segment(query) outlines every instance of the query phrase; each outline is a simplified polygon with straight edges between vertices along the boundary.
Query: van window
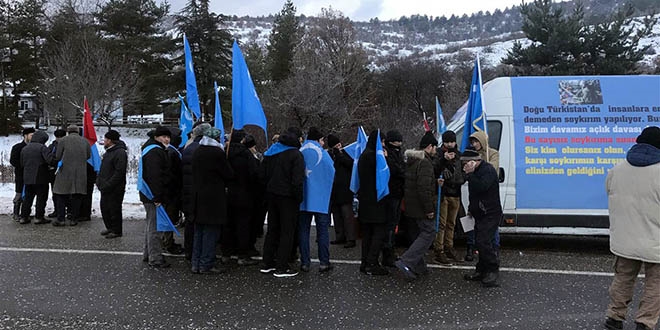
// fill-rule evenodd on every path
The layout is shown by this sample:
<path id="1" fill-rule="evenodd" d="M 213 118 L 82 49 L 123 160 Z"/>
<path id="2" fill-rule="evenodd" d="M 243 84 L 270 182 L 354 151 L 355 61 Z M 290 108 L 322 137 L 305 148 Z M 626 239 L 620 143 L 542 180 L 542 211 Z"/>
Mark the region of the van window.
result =
<path id="1" fill-rule="evenodd" d="M 489 146 L 494 149 L 499 150 L 501 141 L 502 127 L 502 122 L 493 120 L 488 120 L 487 122 L 488 128 Z M 462 142 L 463 134 L 463 127 L 456 132 L 457 138 L 457 145 L 460 146 Z"/>

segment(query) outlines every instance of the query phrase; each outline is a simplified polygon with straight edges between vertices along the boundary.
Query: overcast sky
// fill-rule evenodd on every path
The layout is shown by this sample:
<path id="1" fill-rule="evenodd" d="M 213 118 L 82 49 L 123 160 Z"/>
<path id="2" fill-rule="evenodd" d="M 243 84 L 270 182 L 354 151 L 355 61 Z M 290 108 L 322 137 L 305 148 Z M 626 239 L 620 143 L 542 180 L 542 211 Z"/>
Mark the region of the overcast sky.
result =
<path id="1" fill-rule="evenodd" d="M 375 17 L 385 20 L 418 14 L 432 16 L 450 16 L 454 14 L 458 15 L 475 13 L 481 10 L 491 12 L 498 8 L 502 9 L 520 4 L 522 0 L 293 0 L 299 14 L 304 14 L 308 16 L 315 16 L 324 8 L 331 7 L 341 11 L 353 20 L 365 21 Z M 242 16 L 246 15 L 255 16 L 274 14 L 281 10 L 285 0 L 211 0 L 211 10 L 217 13 Z M 184 6 L 187 0 L 169 0 L 172 7 L 172 12 L 177 12 Z"/>

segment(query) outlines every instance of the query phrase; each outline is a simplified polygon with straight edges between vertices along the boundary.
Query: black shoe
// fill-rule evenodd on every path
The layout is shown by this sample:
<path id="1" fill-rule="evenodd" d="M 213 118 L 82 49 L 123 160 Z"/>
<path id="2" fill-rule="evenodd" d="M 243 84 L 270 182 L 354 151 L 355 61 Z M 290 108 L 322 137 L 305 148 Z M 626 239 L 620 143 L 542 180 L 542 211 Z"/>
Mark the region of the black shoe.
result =
<path id="1" fill-rule="evenodd" d="M 91 221 L 91 218 L 89 217 L 81 217 L 77 219 L 77 222 L 80 222 Z"/>
<path id="2" fill-rule="evenodd" d="M 280 271 L 276 270 L 273 275 L 278 278 L 294 277 L 294 276 L 298 275 L 298 272 L 291 269 L 288 269 L 284 271 Z"/>
<path id="3" fill-rule="evenodd" d="M 455 252 L 452 248 L 445 248 L 444 253 L 449 260 L 454 261 L 458 262 L 460 261 Z"/>
<path id="4" fill-rule="evenodd" d="M 464 279 L 468 281 L 481 281 L 484 277 L 484 275 L 476 271 L 470 274 L 466 274 L 464 275 Z"/>
<path id="5" fill-rule="evenodd" d="M 373 266 L 369 266 L 365 267 L 365 274 L 375 276 L 384 276 L 389 275 L 389 271 L 386 269 L 379 265 L 375 265 Z"/>
<path id="6" fill-rule="evenodd" d="M 322 273 L 328 272 L 334 269 L 334 265 L 330 264 L 326 265 L 320 265 L 319 268 L 319 272 Z"/>
<path id="7" fill-rule="evenodd" d="M 72 226 L 77 226 L 78 222 L 73 220 L 71 220 L 69 225 Z"/>
<path id="8" fill-rule="evenodd" d="M 648 327 L 643 324 L 636 322 L 636 330 L 652 330 L 652 329 Z"/>
<path id="9" fill-rule="evenodd" d="M 366 266 L 365 264 L 361 264 L 359 270 L 362 273 L 366 274 Z"/>
<path id="10" fill-rule="evenodd" d="M 338 245 L 345 244 L 346 242 L 346 240 L 334 240 L 329 243 L 332 245 Z"/>
<path id="11" fill-rule="evenodd" d="M 464 256 L 464 261 L 469 262 L 475 261 L 474 260 L 474 252 L 472 248 L 470 247 L 468 247 L 466 253 L 465 258 Z"/>
<path id="12" fill-rule="evenodd" d="M 257 257 L 261 256 L 261 254 L 257 249 L 253 248 L 247 252 L 247 256 L 250 257 Z"/>
<path id="13" fill-rule="evenodd" d="M 117 233 L 112 232 L 106 235 L 105 236 L 106 239 L 110 239 L 122 237 L 122 235 L 121 234 L 117 234 Z"/>
<path id="14" fill-rule="evenodd" d="M 111 233 L 111 231 L 107 229 L 105 230 L 103 230 L 100 234 L 103 236 L 105 236 Z"/>
<path id="15" fill-rule="evenodd" d="M 180 255 L 184 253 L 184 250 L 180 245 L 174 244 L 168 248 L 166 249 L 167 253 L 174 255 Z"/>
<path id="16" fill-rule="evenodd" d="M 168 268 L 172 265 L 165 261 L 161 261 L 163 262 L 153 263 L 149 263 L 149 267 L 156 268 Z"/>
<path id="17" fill-rule="evenodd" d="M 490 273 L 486 273 L 481 281 L 482 285 L 482 287 L 499 287 L 498 280 L 498 272 L 488 272 Z"/>
<path id="18" fill-rule="evenodd" d="M 46 216 L 49 218 L 55 218 L 57 217 L 57 213 L 55 212 L 53 212 L 49 214 Z"/>
<path id="19" fill-rule="evenodd" d="M 310 270 L 310 265 L 306 265 L 304 264 L 300 266 L 300 270 L 303 272 L 309 272 Z"/>
<path id="20" fill-rule="evenodd" d="M 247 257 L 245 258 L 239 258 L 237 264 L 240 266 L 251 266 L 259 264 L 259 261 L 251 258 L 252 257 Z"/>
<path id="21" fill-rule="evenodd" d="M 213 268 L 206 270 L 201 270 L 200 269 L 199 274 L 210 275 L 214 275 L 223 274 L 227 272 L 227 269 L 223 267 L 222 268 L 218 268 L 214 267 Z"/>
<path id="22" fill-rule="evenodd" d="M 352 241 L 347 241 L 344 245 L 343 247 L 346 248 L 352 248 L 356 247 L 356 243 L 353 239 Z"/>
<path id="23" fill-rule="evenodd" d="M 401 271 L 408 280 L 415 280 L 417 277 L 411 269 L 407 266 L 400 260 L 399 260 L 395 262 L 395 266 Z"/>
<path id="24" fill-rule="evenodd" d="M 38 225 L 41 224 L 47 224 L 51 222 L 51 220 L 46 219 L 42 217 L 37 217 L 35 222 L 34 223 Z"/>
<path id="25" fill-rule="evenodd" d="M 64 227 L 65 225 L 65 223 L 64 222 L 55 220 L 55 221 L 52 222 L 52 225 L 56 227 Z"/>
<path id="26" fill-rule="evenodd" d="M 143 257 L 142 261 L 144 262 L 148 262 L 149 260 L 149 258 L 147 257 Z"/>
<path id="27" fill-rule="evenodd" d="M 268 274 L 275 271 L 276 270 L 274 266 L 270 266 L 264 265 L 260 268 L 260 272 L 264 274 Z"/>
<path id="28" fill-rule="evenodd" d="M 29 224 L 31 222 L 29 218 L 21 218 L 19 222 L 21 224 Z"/>
<path id="29" fill-rule="evenodd" d="M 604 323 L 606 329 L 613 330 L 622 330 L 623 328 L 623 321 L 613 319 L 609 317 L 606 319 L 605 325 Z"/>

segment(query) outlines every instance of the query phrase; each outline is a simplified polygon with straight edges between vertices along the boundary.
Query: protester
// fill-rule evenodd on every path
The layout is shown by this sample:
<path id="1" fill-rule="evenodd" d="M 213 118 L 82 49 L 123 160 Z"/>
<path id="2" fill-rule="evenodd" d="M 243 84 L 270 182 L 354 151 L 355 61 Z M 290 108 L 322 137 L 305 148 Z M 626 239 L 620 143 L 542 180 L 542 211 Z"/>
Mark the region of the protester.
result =
<path id="1" fill-rule="evenodd" d="M 54 133 L 55 140 L 48 146 L 49 152 L 52 156 L 49 165 L 49 182 L 51 186 L 51 191 L 52 191 L 54 184 L 57 167 L 57 163 L 53 163 L 52 159 L 53 160 L 57 150 L 57 146 L 60 140 L 66 135 L 66 131 L 62 129 L 57 129 Z M 49 218 L 56 218 L 58 214 L 54 211 L 46 216 Z M 52 200 L 54 206 L 56 203 L 56 194 L 52 194 Z"/>
<path id="2" fill-rule="evenodd" d="M 265 188 L 257 176 L 251 177 L 249 188 L 254 200 L 253 208 L 251 210 L 251 231 L 248 255 L 252 257 L 255 256 L 260 256 L 261 254 L 256 248 L 257 239 L 263 237 L 264 233 L 264 224 L 267 211 L 267 205 L 265 197 Z M 257 151 L 256 146 L 256 142 L 253 136 L 249 134 L 245 136 L 243 143 L 250 152 L 252 156 L 251 162 L 255 162 L 257 169 L 259 169 L 263 160 L 263 154 Z"/>
<path id="3" fill-rule="evenodd" d="M 387 153 L 387 163 L 390 171 L 389 188 L 389 194 L 385 198 L 387 223 L 386 236 L 382 252 L 382 265 L 388 267 L 395 267 L 395 262 L 397 258 L 394 250 L 395 242 L 395 230 L 400 221 L 401 213 L 401 203 L 404 196 L 406 170 L 406 166 L 401 149 L 403 142 L 403 136 L 398 130 L 390 130 L 386 135 L 384 148 Z"/>
<path id="4" fill-rule="evenodd" d="M 260 262 L 251 258 L 250 252 L 254 247 L 251 240 L 253 227 L 252 213 L 257 204 L 256 197 L 253 193 L 254 179 L 258 177 L 258 162 L 254 157 L 251 151 L 243 144 L 246 134 L 244 130 L 233 130 L 228 146 L 228 161 L 230 166 L 234 171 L 234 178 L 227 183 L 229 208 L 228 213 L 228 221 L 221 234 L 222 240 L 222 251 L 223 257 L 238 256 L 238 266 L 245 266 L 255 265 Z"/>
<path id="5" fill-rule="evenodd" d="M 163 205 L 170 219 L 175 225 L 178 224 L 180 218 L 182 194 L 183 177 L 182 170 L 182 156 L 178 148 L 181 143 L 181 129 L 169 127 L 171 134 L 170 142 L 164 146 L 169 160 L 167 190 L 166 204 Z M 163 242 L 163 247 L 168 253 L 177 255 L 184 253 L 184 249 L 174 241 L 174 234 L 171 230 L 162 234 Z"/>
<path id="6" fill-rule="evenodd" d="M 219 236 L 221 226 L 226 225 L 228 220 L 227 213 L 227 199 L 225 194 L 226 182 L 233 178 L 234 172 L 227 161 L 225 151 L 220 143 L 221 133 L 218 128 L 209 128 L 203 132 L 204 137 L 200 140 L 199 145 L 192 158 L 193 185 L 193 206 L 195 229 L 192 258 L 192 272 L 202 274 L 218 274 L 226 272 L 225 268 L 216 265 L 215 251 Z"/>
<path id="7" fill-rule="evenodd" d="M 405 154 L 407 159 L 405 186 L 406 216 L 415 220 L 419 229 L 419 233 L 416 239 L 395 264 L 409 280 L 414 280 L 419 275 L 428 274 L 428 269 L 424 257 L 432 244 L 436 234 L 435 217 L 437 194 L 437 185 L 442 183 L 437 181 L 433 171 L 432 157 L 435 155 L 438 142 L 431 132 L 427 132 L 422 138 L 419 145 L 419 150 L 407 150 Z"/>
<path id="8" fill-rule="evenodd" d="M 109 130 L 104 137 L 104 146 L 105 152 L 102 159 L 100 170 L 96 179 L 96 184 L 101 194 L 100 205 L 102 218 L 106 229 L 101 232 L 102 235 L 109 239 L 120 237 L 123 235 L 123 229 L 122 206 L 125 192 L 127 165 L 127 148 L 124 141 L 120 140 L 120 134 L 115 130 Z"/>
<path id="9" fill-rule="evenodd" d="M 22 132 L 22 141 L 14 145 L 11 150 L 10 157 L 10 163 L 14 168 L 15 190 L 15 195 L 13 201 L 13 216 L 14 221 L 21 221 L 20 217 L 21 207 L 23 199 L 22 196 L 24 188 L 23 175 L 23 169 L 21 165 L 21 151 L 30 141 L 32 136 L 35 132 L 35 128 L 24 128 Z"/>
<path id="10" fill-rule="evenodd" d="M 335 174 L 331 199 L 331 205 L 335 229 L 335 240 L 330 244 L 344 244 L 344 248 L 352 248 L 356 246 L 357 232 L 357 225 L 352 208 L 352 204 L 354 195 L 350 188 L 350 183 L 352 174 L 353 160 L 343 148 L 339 138 L 333 134 L 329 134 L 326 139 L 330 148 L 329 152 L 334 162 Z"/>
<path id="11" fill-rule="evenodd" d="M 186 145 L 182 153 L 182 158 L 181 162 L 182 170 L 182 210 L 184 214 L 185 223 L 184 232 L 184 251 L 186 260 L 191 260 L 192 256 L 194 235 L 193 193 L 193 180 L 192 161 L 193 155 L 199 146 L 199 142 L 203 137 L 203 132 L 211 128 L 211 125 L 207 123 L 203 123 L 194 127 L 191 136 Z"/>
<path id="12" fill-rule="evenodd" d="M 479 252 L 479 256 L 475 272 L 464 276 L 467 281 L 481 281 L 483 287 L 498 286 L 499 268 L 499 253 L 498 248 L 493 239 L 503 215 L 499 194 L 499 183 L 496 170 L 491 164 L 482 160 L 480 154 L 476 151 L 469 149 L 460 157 L 468 183 L 469 195 L 469 204 L 468 211 L 475 220 L 475 231 L 476 246 Z"/>
<path id="13" fill-rule="evenodd" d="M 92 206 L 94 187 L 96 180 L 97 174 L 95 170 L 93 165 L 87 162 L 86 169 L 87 177 L 86 190 L 86 194 L 82 198 L 81 203 L 81 207 L 77 221 L 78 222 L 91 221 Z M 97 148 L 96 145 L 92 145 L 91 148 Z"/>
<path id="14" fill-rule="evenodd" d="M 146 212 L 145 223 L 145 242 L 143 256 L 143 261 L 148 262 L 149 266 L 156 268 L 166 268 L 170 266 L 162 254 L 162 236 L 157 230 L 157 207 L 167 202 L 167 185 L 169 181 L 169 159 L 164 146 L 170 142 L 171 132 L 167 127 L 158 126 L 154 132 L 152 137 L 143 145 L 142 150 L 141 162 L 142 176 L 139 180 L 146 184 L 153 194 L 153 198 L 149 198 L 140 191 L 140 199 L 144 206 Z"/>
<path id="15" fill-rule="evenodd" d="M 440 161 L 444 182 L 441 192 L 441 200 L 439 226 L 434 245 L 435 260 L 442 264 L 450 264 L 454 261 L 459 261 L 453 248 L 454 233 L 457 215 L 460 207 L 461 187 L 465 182 L 460 161 L 460 153 L 457 148 L 456 141 L 456 134 L 450 130 L 442 133 L 442 145 L 440 155 Z"/>
<path id="16" fill-rule="evenodd" d="M 357 195 L 360 202 L 359 207 L 359 220 L 362 236 L 362 251 L 360 271 L 368 275 L 389 275 L 388 270 L 381 266 L 378 259 L 382 249 L 384 241 L 387 236 L 386 204 L 384 199 L 380 201 L 377 200 L 376 181 L 376 143 L 381 143 L 378 139 L 378 131 L 374 129 L 369 136 L 367 143 L 366 148 L 360 157 L 358 163 L 358 173 L 360 184 Z"/>
<path id="17" fill-rule="evenodd" d="M 310 127 L 307 135 L 307 139 L 300 150 L 304 158 L 306 175 L 304 179 L 303 198 L 300 208 L 300 217 L 298 226 L 301 270 L 305 272 L 310 272 L 310 234 L 312 218 L 314 218 L 316 230 L 316 238 L 318 249 L 318 256 L 320 263 L 319 272 L 326 272 L 331 270 L 335 267 L 330 263 L 329 237 L 330 215 L 330 200 L 335 172 L 334 165 L 330 156 L 323 148 L 325 144 L 323 134 L 315 127 Z"/>
<path id="18" fill-rule="evenodd" d="M 299 273 L 292 269 L 289 264 L 293 251 L 300 203 L 303 199 L 303 184 L 305 173 L 305 165 L 303 157 L 300 151 L 299 129 L 289 129 L 280 135 L 278 141 L 265 153 L 260 175 L 265 182 L 268 205 L 268 226 L 264 244 L 262 273 L 269 273 L 274 272 L 274 277 L 290 277 L 295 276 Z"/>
<path id="19" fill-rule="evenodd" d="M 68 135 L 62 138 L 58 145 L 55 157 L 54 162 L 61 162 L 61 166 L 58 168 L 52 193 L 56 194 L 56 204 L 57 220 L 53 222 L 53 226 L 64 226 L 66 218 L 66 206 L 69 198 L 71 212 L 72 216 L 70 222 L 71 227 L 76 225 L 80 216 L 81 205 L 84 197 L 87 193 L 87 161 L 91 155 L 91 149 L 88 141 L 79 135 L 79 128 L 75 125 L 70 125 L 67 129 Z"/>
<path id="20" fill-rule="evenodd" d="M 627 152 L 626 160 L 609 170 L 606 181 L 609 206 L 610 234 L 610 250 L 615 255 L 614 278 L 609 289 L 610 301 L 607 312 L 607 319 L 605 325 L 606 329 L 623 329 L 623 322 L 626 318 L 628 306 L 633 299 L 635 283 L 642 266 L 644 267 L 645 281 L 635 321 L 637 330 L 655 330 L 660 313 L 660 128 L 656 126 L 644 128 L 635 145 Z"/>
<path id="21" fill-rule="evenodd" d="M 52 156 L 45 144 L 48 139 L 48 134 L 43 131 L 37 131 L 32 136 L 30 142 L 21 150 L 21 166 L 23 169 L 23 176 L 25 196 L 22 206 L 20 223 L 25 224 L 30 223 L 30 216 L 31 208 L 36 195 L 35 216 L 35 224 L 45 224 L 51 221 L 45 219 L 45 209 L 48 197 L 49 188 L 48 183 L 49 176 L 48 171 L 48 165 L 51 161 Z"/>

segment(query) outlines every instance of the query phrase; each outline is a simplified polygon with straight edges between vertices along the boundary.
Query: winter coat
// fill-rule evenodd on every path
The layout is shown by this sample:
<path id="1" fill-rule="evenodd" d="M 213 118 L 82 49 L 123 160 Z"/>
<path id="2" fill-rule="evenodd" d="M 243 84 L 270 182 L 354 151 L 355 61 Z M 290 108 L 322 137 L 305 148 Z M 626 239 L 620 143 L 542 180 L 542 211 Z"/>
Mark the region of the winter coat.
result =
<path id="1" fill-rule="evenodd" d="M 21 165 L 21 152 L 23 148 L 27 145 L 24 140 L 14 145 L 11 150 L 10 157 L 10 163 L 14 168 L 14 173 L 15 181 L 16 185 L 15 192 L 21 193 L 23 189 L 23 169 Z"/>
<path id="2" fill-rule="evenodd" d="M 115 141 L 114 145 L 106 150 L 103 156 L 100 169 L 96 179 L 96 185 L 100 192 L 107 193 L 125 191 L 127 167 L 127 148 L 124 142 L 120 140 L 121 141 Z"/>
<path id="3" fill-rule="evenodd" d="M 287 150 L 268 156 L 265 155 L 261 170 L 261 176 L 265 183 L 266 189 L 266 193 L 277 196 L 293 198 L 297 203 L 301 203 L 303 199 L 303 185 L 305 174 L 305 165 L 303 156 L 299 149 L 301 146 L 296 136 L 285 132 L 280 136 L 279 141 L 282 145 L 294 148 Z"/>
<path id="4" fill-rule="evenodd" d="M 405 213 L 407 217 L 418 219 L 428 219 L 426 214 L 435 213 L 437 201 L 437 181 L 434 174 L 431 156 L 422 150 L 407 150 L 405 154 L 407 161 L 405 184 Z"/>
<path id="5" fill-rule="evenodd" d="M 468 181 L 469 197 L 469 211 L 476 221 L 487 218 L 497 218 L 498 222 L 502 217 L 502 210 L 499 193 L 499 184 L 497 172 L 493 166 L 489 163 L 481 160 L 480 163 L 472 173 L 466 174 L 466 180 Z"/>
<path id="6" fill-rule="evenodd" d="M 377 202 L 376 179 L 376 152 L 375 148 L 376 142 L 381 143 L 377 139 L 376 134 L 370 135 L 365 150 L 360 157 L 358 163 L 358 172 L 360 183 L 358 194 L 359 206 L 358 219 L 360 223 L 386 223 L 386 209 L 385 198 Z"/>
<path id="7" fill-rule="evenodd" d="M 177 206 L 181 204 L 183 180 L 182 167 L 182 156 L 180 152 L 172 144 L 165 149 L 169 160 L 168 181 L 167 185 L 168 189 L 167 199 L 167 203 Z"/>
<path id="8" fill-rule="evenodd" d="M 48 164 L 52 161 L 52 157 L 45 143 L 48 139 L 48 134 L 42 131 L 36 131 L 33 136 L 30 143 L 23 148 L 21 152 L 21 165 L 23 168 L 23 182 L 25 185 L 42 184 L 49 184 L 49 177 Z"/>
<path id="9" fill-rule="evenodd" d="M 140 200 L 144 203 L 159 203 L 166 204 L 167 200 L 167 195 L 169 176 L 169 159 L 164 145 L 152 138 L 151 138 L 142 146 L 142 151 L 151 145 L 156 145 L 157 147 L 152 149 L 145 155 L 141 158 L 142 164 L 142 177 L 143 179 L 150 189 L 153 195 L 153 199 L 149 199 L 140 192 Z"/>
<path id="10" fill-rule="evenodd" d="M 385 148 L 387 152 L 387 163 L 390 171 L 389 188 L 389 193 L 388 198 L 399 200 L 403 198 L 405 189 L 406 165 L 400 148 L 387 144 Z"/>
<path id="11" fill-rule="evenodd" d="M 225 189 L 227 181 L 233 178 L 234 173 L 226 158 L 225 150 L 221 148 L 220 143 L 205 136 L 200 142 L 200 145 L 195 152 L 192 159 L 193 183 L 193 201 L 194 223 L 208 225 L 222 225 L 227 223 L 227 198 Z"/>
<path id="12" fill-rule="evenodd" d="M 353 159 L 342 149 L 331 148 L 330 154 L 334 162 L 335 174 L 331 199 L 333 205 L 344 205 L 352 203 L 354 194 L 350 189 L 350 184 L 353 166 Z"/>
<path id="13" fill-rule="evenodd" d="M 61 139 L 56 150 L 55 161 L 57 162 L 61 161 L 62 165 L 57 171 L 53 188 L 53 192 L 57 194 L 87 194 L 87 161 L 91 155 L 91 148 L 88 140 L 75 133 L 71 133 Z"/>
<path id="14" fill-rule="evenodd" d="M 187 144 L 182 153 L 182 158 L 181 162 L 182 166 L 182 209 L 186 216 L 192 216 L 192 198 L 193 180 L 192 161 L 193 155 L 199 146 L 199 142 L 202 137 L 200 136 L 194 139 L 188 144 Z"/>
<path id="15" fill-rule="evenodd" d="M 648 144 L 636 144 L 629 151 L 625 161 L 618 164 L 608 172 L 606 184 L 609 206 L 610 232 L 610 249 L 613 254 L 630 259 L 653 263 L 660 263 L 660 149 Z"/>
<path id="16" fill-rule="evenodd" d="M 255 196 L 256 185 L 258 184 L 258 161 L 247 147 L 241 143 L 234 142 L 229 144 L 229 152 L 228 161 L 231 167 L 234 171 L 234 178 L 227 183 L 228 187 L 228 200 L 231 206 L 243 208 L 251 208 L 256 205 Z"/>
<path id="17" fill-rule="evenodd" d="M 499 152 L 494 149 L 489 147 L 488 138 L 485 132 L 481 131 L 476 131 L 478 132 L 473 133 L 470 137 L 477 139 L 480 143 L 482 147 L 478 152 L 483 160 L 485 160 L 489 163 L 495 168 L 496 172 L 499 172 Z"/>
<path id="18" fill-rule="evenodd" d="M 442 187 L 442 196 L 453 197 L 461 197 L 461 187 L 465 182 L 465 180 L 460 159 L 461 154 L 456 148 L 448 149 L 443 146 L 438 152 L 439 159 L 442 172 L 442 176 L 444 180 L 444 183 Z M 452 152 L 456 154 L 453 160 L 447 160 L 444 156 L 445 152 Z"/>

